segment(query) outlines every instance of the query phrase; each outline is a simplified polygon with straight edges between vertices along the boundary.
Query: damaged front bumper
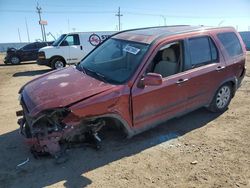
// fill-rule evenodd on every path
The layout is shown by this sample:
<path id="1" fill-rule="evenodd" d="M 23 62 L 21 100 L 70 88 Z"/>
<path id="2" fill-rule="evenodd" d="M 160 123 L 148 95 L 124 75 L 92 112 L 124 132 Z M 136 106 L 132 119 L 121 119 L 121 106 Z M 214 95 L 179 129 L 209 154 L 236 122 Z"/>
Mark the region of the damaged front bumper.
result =
<path id="1" fill-rule="evenodd" d="M 36 157 L 47 154 L 54 156 L 55 158 L 59 158 L 64 152 L 66 148 L 76 144 L 81 145 L 85 144 L 94 147 L 99 150 L 100 147 L 100 139 L 97 134 L 100 129 L 105 125 L 104 121 L 100 119 L 90 118 L 86 118 L 82 119 L 77 123 L 65 123 L 64 120 L 67 116 L 71 114 L 72 112 L 66 108 L 60 108 L 46 111 L 41 113 L 36 117 L 30 117 L 27 109 L 21 100 L 21 103 L 23 110 L 15 112 L 18 117 L 22 116 L 18 121 L 20 128 L 20 133 L 25 137 L 25 141 L 30 147 L 31 151 L 34 155 Z"/>

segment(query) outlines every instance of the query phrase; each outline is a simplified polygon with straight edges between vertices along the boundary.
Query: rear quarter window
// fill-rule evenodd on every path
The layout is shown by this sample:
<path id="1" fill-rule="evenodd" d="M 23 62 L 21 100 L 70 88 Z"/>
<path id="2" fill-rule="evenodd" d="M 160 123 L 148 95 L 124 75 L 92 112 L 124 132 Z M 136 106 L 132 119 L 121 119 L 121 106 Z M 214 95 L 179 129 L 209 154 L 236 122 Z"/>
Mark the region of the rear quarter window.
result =
<path id="1" fill-rule="evenodd" d="M 243 53 L 241 45 L 237 36 L 234 32 L 224 32 L 226 33 L 221 33 L 217 34 L 217 36 L 220 41 L 226 50 L 227 52 L 230 57 L 234 57 Z"/>

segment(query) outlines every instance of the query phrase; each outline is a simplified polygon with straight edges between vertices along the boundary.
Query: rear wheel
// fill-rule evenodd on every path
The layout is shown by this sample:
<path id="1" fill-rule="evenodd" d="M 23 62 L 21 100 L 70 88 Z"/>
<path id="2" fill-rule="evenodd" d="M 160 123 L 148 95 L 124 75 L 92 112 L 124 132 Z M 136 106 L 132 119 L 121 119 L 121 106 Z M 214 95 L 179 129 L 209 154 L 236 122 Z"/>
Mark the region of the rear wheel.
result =
<path id="1" fill-rule="evenodd" d="M 217 90 L 217 91 L 208 109 L 213 112 L 222 112 L 226 110 L 231 100 L 232 96 L 232 85 L 228 83 L 227 83 L 223 85 Z"/>
<path id="2" fill-rule="evenodd" d="M 61 58 L 54 58 L 51 63 L 51 67 L 54 69 L 59 69 L 65 67 L 65 61 Z"/>
<path id="3" fill-rule="evenodd" d="M 12 56 L 10 59 L 11 64 L 15 65 L 20 64 L 20 58 L 16 56 Z"/>

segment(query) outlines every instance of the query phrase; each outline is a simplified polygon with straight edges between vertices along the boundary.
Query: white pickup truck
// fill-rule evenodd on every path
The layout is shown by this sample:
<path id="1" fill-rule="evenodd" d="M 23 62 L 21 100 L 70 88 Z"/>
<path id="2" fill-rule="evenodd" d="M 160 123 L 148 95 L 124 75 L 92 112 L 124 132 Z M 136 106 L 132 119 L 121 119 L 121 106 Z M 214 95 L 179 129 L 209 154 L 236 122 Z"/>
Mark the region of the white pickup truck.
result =
<path id="1" fill-rule="evenodd" d="M 56 69 L 61 68 L 66 66 L 66 64 L 75 64 L 81 61 L 89 52 L 106 39 L 111 35 L 115 33 L 114 31 L 102 31 L 98 32 L 77 32 L 65 34 L 63 34 L 50 46 L 45 47 L 40 49 L 38 53 L 38 57 L 37 62 L 38 65 L 46 65 L 54 69 Z"/>

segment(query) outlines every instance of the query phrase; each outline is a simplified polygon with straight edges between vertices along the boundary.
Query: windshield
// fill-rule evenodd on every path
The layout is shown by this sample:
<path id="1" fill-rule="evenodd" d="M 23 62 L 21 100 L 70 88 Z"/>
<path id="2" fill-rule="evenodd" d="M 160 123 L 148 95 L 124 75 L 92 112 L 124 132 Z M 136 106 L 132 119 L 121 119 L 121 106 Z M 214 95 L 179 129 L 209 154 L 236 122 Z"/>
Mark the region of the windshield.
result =
<path id="1" fill-rule="evenodd" d="M 127 41 L 116 39 L 109 39 L 98 47 L 77 66 L 78 70 L 84 71 L 92 76 L 108 82 L 114 84 L 122 84 L 131 78 L 133 74 L 136 70 L 148 48 L 149 45 L 146 44 Z"/>
<path id="2" fill-rule="evenodd" d="M 64 35 L 61 35 L 58 39 L 53 42 L 52 46 L 58 46 L 63 39 L 65 38 L 66 34 L 62 34 Z"/>

